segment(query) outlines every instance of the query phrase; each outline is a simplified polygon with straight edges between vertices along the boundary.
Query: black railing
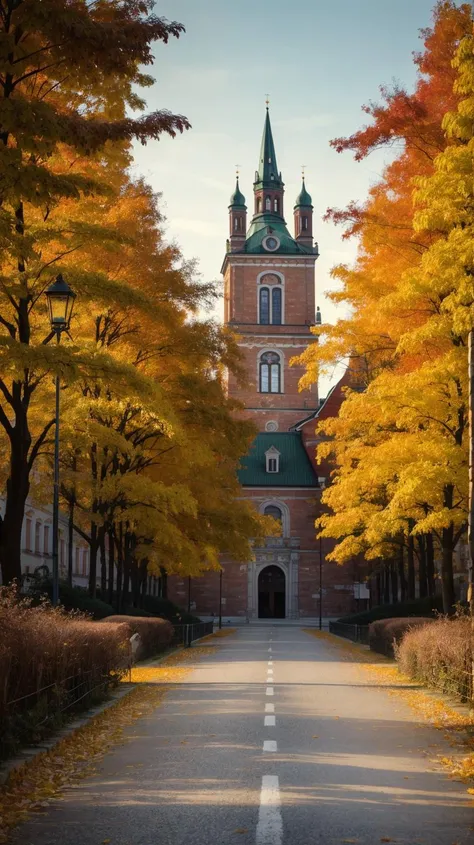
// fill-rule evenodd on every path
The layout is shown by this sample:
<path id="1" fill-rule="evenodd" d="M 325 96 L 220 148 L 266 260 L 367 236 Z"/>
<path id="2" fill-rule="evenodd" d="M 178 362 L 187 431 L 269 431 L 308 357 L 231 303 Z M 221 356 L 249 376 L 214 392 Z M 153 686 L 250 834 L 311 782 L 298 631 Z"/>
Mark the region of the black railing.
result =
<path id="1" fill-rule="evenodd" d="M 363 626 L 355 624 L 349 624 L 330 621 L 329 624 L 329 632 L 345 638 L 357 643 L 368 644 L 368 636 L 369 626 Z"/>
<path id="2" fill-rule="evenodd" d="M 190 624 L 178 625 L 174 625 L 174 634 L 172 642 L 173 645 L 182 645 L 188 647 L 190 647 L 193 642 L 200 639 L 205 636 L 213 633 L 214 622 L 203 622 Z"/>

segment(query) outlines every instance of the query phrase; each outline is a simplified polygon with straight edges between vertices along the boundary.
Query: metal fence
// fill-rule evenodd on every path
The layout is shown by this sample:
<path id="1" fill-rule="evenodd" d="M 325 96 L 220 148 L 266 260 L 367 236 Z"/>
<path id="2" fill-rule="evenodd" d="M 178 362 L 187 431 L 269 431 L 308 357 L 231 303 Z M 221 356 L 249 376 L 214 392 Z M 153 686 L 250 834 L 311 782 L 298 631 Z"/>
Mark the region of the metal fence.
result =
<path id="1" fill-rule="evenodd" d="M 205 636 L 213 633 L 214 622 L 203 622 L 191 624 L 177 625 L 174 626 L 174 634 L 172 642 L 173 645 L 182 645 L 188 647 L 190 647 L 193 642 L 200 639 Z"/>
<path id="2" fill-rule="evenodd" d="M 368 644 L 368 638 L 369 626 L 368 626 L 329 621 L 329 632 L 345 638 L 357 643 Z"/>

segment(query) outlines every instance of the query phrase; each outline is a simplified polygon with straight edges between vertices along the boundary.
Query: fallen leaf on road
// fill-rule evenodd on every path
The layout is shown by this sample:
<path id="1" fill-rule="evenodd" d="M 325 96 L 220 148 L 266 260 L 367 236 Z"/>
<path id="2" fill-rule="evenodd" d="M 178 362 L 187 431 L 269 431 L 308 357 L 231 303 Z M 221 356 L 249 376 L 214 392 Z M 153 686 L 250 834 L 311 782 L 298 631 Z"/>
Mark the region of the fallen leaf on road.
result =
<path id="1" fill-rule="evenodd" d="M 313 735 L 312 738 L 319 738 L 319 735 Z"/>
<path id="2" fill-rule="evenodd" d="M 248 829 L 246 828 L 236 828 L 238 829 L 234 830 L 234 833 L 240 834 L 244 834 L 248 832 Z"/>

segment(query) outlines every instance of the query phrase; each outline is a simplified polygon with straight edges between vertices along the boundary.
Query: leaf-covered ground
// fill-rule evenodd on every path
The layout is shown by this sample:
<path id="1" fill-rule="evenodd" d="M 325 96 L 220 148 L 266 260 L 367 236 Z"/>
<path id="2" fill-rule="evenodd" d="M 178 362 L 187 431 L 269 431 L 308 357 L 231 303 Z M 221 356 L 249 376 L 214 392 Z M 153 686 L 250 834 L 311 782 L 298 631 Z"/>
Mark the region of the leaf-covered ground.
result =
<path id="1" fill-rule="evenodd" d="M 27 818 L 30 813 L 43 813 L 50 800 L 59 798 L 66 787 L 95 772 L 99 762 L 112 747 L 125 741 L 125 730 L 141 717 L 151 714 L 162 702 L 168 691 L 193 670 L 190 664 L 214 652 L 217 644 L 212 644 L 213 640 L 230 634 L 234 630 L 227 629 L 205 638 L 206 644 L 176 651 L 155 665 L 133 667 L 131 680 L 136 686 L 124 697 L 61 740 L 50 750 L 36 756 L 11 773 L 6 783 L 0 789 L 0 843 L 7 843 L 9 831 Z"/>
<path id="2" fill-rule="evenodd" d="M 474 778 L 474 711 L 464 713 L 449 706 L 448 702 L 426 688 L 420 687 L 419 683 L 400 673 L 394 661 L 370 651 L 359 645 L 341 639 L 331 634 L 313 629 L 305 629 L 307 633 L 325 640 L 337 649 L 341 659 L 358 663 L 363 671 L 369 673 L 372 679 L 376 680 L 379 686 L 386 687 L 389 694 L 399 697 L 407 704 L 423 719 L 444 732 L 444 736 L 453 749 L 453 757 L 448 757 L 441 753 L 436 758 L 449 772 L 450 776 L 469 785 L 467 792 L 474 794 L 473 782 Z M 437 755 L 434 748 L 433 756 Z"/>

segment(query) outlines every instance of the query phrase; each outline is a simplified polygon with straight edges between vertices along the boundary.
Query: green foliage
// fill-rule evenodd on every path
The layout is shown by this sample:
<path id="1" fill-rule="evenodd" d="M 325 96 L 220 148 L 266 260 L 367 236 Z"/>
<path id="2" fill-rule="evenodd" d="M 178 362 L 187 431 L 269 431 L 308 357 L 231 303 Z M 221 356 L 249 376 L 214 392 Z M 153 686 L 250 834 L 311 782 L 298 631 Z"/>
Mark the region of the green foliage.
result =
<path id="1" fill-rule="evenodd" d="M 114 613 L 113 607 L 107 603 L 97 598 L 91 598 L 86 590 L 80 587 L 71 587 L 61 581 L 59 596 L 61 606 L 67 611 L 78 611 L 89 614 L 96 620 L 106 618 Z M 52 597 L 52 584 L 51 579 L 43 582 L 34 589 L 37 596 L 46 595 L 51 601 Z"/>
<path id="2" fill-rule="evenodd" d="M 423 598 L 410 601 L 378 606 L 369 610 L 341 617 L 338 621 L 347 624 L 367 625 L 377 620 L 390 618 L 409 617 L 434 617 L 439 613 L 443 613 L 442 601 L 442 597 L 438 595 L 431 598 Z"/>

